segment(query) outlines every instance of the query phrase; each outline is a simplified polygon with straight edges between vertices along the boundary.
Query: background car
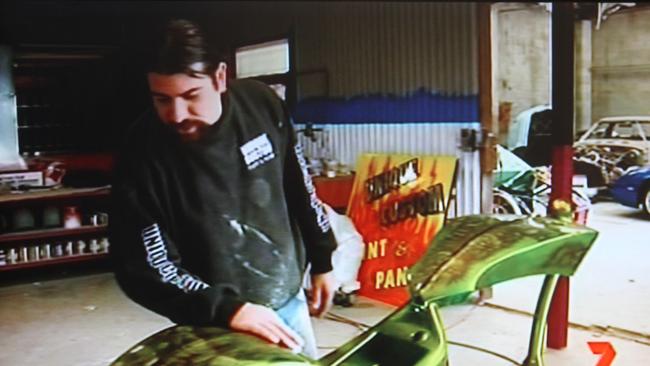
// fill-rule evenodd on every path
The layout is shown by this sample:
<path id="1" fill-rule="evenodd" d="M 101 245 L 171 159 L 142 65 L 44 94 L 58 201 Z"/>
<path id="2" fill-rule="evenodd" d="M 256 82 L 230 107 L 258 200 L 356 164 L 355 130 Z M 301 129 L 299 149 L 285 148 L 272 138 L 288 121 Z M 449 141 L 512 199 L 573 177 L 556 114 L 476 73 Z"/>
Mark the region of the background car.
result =
<path id="1" fill-rule="evenodd" d="M 637 208 L 640 206 L 646 214 L 650 217 L 650 165 L 643 168 L 633 169 L 619 178 L 610 190 L 613 197 L 616 201 L 626 206 Z"/>
<path id="2" fill-rule="evenodd" d="M 508 132 L 507 140 L 505 146 L 509 150 L 522 159 L 532 167 L 547 166 L 551 164 L 552 150 L 552 111 L 549 105 L 539 105 L 523 111 L 514 118 Z"/>
<path id="3" fill-rule="evenodd" d="M 650 163 L 650 116 L 623 116 L 621 117 L 609 117 L 601 119 L 584 133 L 574 145 L 574 163 L 576 173 L 586 175 L 588 179 L 588 187 L 594 187 L 605 188 L 613 183 L 621 176 L 631 169 Z"/>
<path id="4" fill-rule="evenodd" d="M 546 215 L 551 191 L 551 172 L 549 167 L 544 166 L 532 167 L 517 155 L 500 145 L 497 145 L 497 168 L 494 172 L 493 201 L 492 213 L 507 214 Z M 591 202 L 584 182 L 584 177 L 574 176 L 573 182 L 572 197 L 576 218 L 583 217 L 586 221 L 586 215 L 590 208 Z"/>

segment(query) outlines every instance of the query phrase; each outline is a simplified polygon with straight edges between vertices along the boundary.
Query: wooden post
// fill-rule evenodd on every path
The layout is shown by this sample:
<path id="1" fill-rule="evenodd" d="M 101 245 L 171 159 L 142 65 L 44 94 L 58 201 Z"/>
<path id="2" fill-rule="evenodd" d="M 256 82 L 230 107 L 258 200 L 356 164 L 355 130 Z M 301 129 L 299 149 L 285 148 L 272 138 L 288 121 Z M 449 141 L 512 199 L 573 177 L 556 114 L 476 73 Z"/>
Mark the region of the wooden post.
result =
<path id="1" fill-rule="evenodd" d="M 495 129 L 492 84 L 492 22 L 491 3 L 478 3 L 477 19 L 478 27 L 478 63 L 479 99 L 479 116 L 483 137 L 479 152 L 481 164 L 481 213 L 490 213 L 492 209 L 492 201 L 493 171 L 496 167 Z"/>
<path id="2" fill-rule="evenodd" d="M 552 42 L 551 46 L 552 54 L 552 101 L 553 125 L 552 132 L 554 144 L 552 154 L 552 188 L 549 206 L 550 214 L 553 215 L 552 202 L 557 199 L 572 203 L 573 151 L 574 101 L 574 2 L 555 2 L 552 6 Z M 561 277 L 558 282 L 552 301 L 548 319 L 548 332 L 547 345 L 551 348 L 558 349 L 566 347 L 568 340 L 569 278 Z"/>

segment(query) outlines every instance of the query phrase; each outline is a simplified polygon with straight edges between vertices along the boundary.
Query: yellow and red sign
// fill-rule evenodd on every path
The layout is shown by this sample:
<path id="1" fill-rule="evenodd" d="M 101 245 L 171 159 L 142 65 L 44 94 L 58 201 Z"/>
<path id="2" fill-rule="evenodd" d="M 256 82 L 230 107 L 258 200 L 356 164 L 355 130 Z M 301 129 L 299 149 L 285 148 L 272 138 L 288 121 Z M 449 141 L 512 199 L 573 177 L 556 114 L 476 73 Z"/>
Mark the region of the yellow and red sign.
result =
<path id="1" fill-rule="evenodd" d="M 347 213 L 364 239 L 365 253 L 359 273 L 360 289 L 359 294 L 395 305 L 402 305 L 410 298 L 406 289 L 406 270 L 421 257 L 428 245 L 445 222 L 450 205 L 455 197 L 455 187 L 457 158 L 448 156 L 424 156 L 406 155 L 364 154 L 359 159 Z"/>

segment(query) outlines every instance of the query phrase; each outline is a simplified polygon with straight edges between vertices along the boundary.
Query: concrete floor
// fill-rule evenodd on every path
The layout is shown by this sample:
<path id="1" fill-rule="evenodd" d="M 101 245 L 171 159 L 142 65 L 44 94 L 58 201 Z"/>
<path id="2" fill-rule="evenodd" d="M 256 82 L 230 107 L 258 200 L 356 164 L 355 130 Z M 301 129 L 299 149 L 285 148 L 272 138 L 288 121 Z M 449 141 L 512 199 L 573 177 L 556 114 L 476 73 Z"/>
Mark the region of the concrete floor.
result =
<path id="1" fill-rule="evenodd" d="M 107 365 L 129 347 L 151 334 L 172 324 L 168 320 L 143 309 L 126 298 L 117 287 L 111 273 L 100 273 L 45 281 L 13 284 L 0 287 L 0 365 L 41 365 L 92 366 Z M 571 299 L 569 345 L 565 350 L 546 350 L 546 361 L 548 366 L 592 366 L 597 364 L 599 356 L 592 354 L 586 342 L 610 341 L 617 353 L 613 365 L 650 365 L 650 240 L 646 237 L 650 222 L 635 211 L 611 202 L 594 204 L 588 224 L 602 233 L 571 283 Z M 532 312 L 542 278 L 530 277 L 494 286 L 493 297 L 481 305 L 471 304 L 443 308 L 442 313 L 449 340 L 455 342 L 449 349 L 452 365 L 512 365 L 507 361 L 476 349 L 487 349 L 521 363 L 526 353 Z M 335 307 L 332 313 L 351 322 L 329 319 L 314 319 L 320 354 L 326 354 L 361 331 L 354 323 L 371 326 L 393 309 L 389 306 L 361 297 L 357 304 L 350 308 Z"/>

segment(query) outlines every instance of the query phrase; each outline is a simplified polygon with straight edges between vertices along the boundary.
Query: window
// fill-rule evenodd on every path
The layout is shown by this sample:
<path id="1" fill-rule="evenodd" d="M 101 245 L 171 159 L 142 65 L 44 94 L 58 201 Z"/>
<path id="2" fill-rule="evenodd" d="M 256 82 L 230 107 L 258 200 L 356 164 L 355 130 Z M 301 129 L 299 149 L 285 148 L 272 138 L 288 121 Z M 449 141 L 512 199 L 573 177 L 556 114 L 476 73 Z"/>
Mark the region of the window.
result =
<path id="1" fill-rule="evenodd" d="M 282 99 L 291 104 L 292 100 L 288 96 L 292 90 L 292 68 L 290 62 L 290 43 L 288 37 L 267 42 L 259 43 L 236 48 L 235 52 L 236 78 L 252 78 L 264 82 L 272 88 L 278 95 Z"/>
<path id="2" fill-rule="evenodd" d="M 236 49 L 236 63 L 237 67 L 236 74 L 236 78 L 244 78 L 264 75 L 283 74 L 289 72 L 289 46 L 288 39 L 268 42 L 242 47 Z"/>
<path id="3" fill-rule="evenodd" d="M 639 122 L 631 120 L 629 121 L 622 121 L 600 122 L 590 135 L 587 138 L 596 139 L 613 138 L 635 140 L 643 140 L 644 135 L 647 137 L 650 130 L 650 123 Z"/>

